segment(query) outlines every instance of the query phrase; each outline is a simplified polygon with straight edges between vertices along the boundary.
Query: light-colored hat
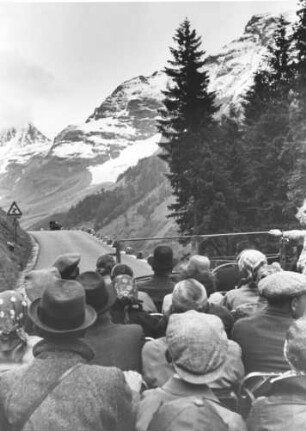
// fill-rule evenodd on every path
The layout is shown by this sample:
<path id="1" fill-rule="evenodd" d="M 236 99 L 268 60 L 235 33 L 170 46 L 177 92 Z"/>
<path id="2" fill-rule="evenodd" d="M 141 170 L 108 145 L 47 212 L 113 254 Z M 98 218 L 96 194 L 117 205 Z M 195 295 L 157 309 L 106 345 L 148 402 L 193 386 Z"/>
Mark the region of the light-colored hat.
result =
<path id="1" fill-rule="evenodd" d="M 193 255 L 190 259 L 186 267 L 187 272 L 191 271 L 195 271 L 199 272 L 204 271 L 209 271 L 210 269 L 210 261 L 208 257 L 200 255 Z"/>
<path id="2" fill-rule="evenodd" d="M 306 293 L 306 275 L 290 271 L 282 271 L 269 275 L 261 280 L 258 284 L 258 290 L 260 295 L 268 299 L 283 297 L 293 298 L 294 297 Z"/>
<path id="3" fill-rule="evenodd" d="M 73 273 L 78 265 L 80 261 L 81 257 L 80 254 L 76 253 L 66 253 L 68 254 L 59 255 L 55 261 L 52 266 L 57 268 L 63 278 L 63 275 Z"/>
<path id="4" fill-rule="evenodd" d="M 207 305 L 207 293 L 205 287 L 201 283 L 196 280 L 192 279 L 185 279 L 176 284 L 173 291 L 172 296 L 172 302 L 173 312 L 182 312 L 190 310 L 200 310 Z"/>
<path id="5" fill-rule="evenodd" d="M 247 249 L 242 251 L 238 258 L 238 266 L 240 273 L 241 271 L 242 276 L 245 281 L 250 281 L 255 279 L 257 271 L 262 265 L 267 264 L 267 259 L 265 255 L 259 251 L 254 249 Z"/>
<path id="6" fill-rule="evenodd" d="M 172 314 L 169 319 L 166 334 L 166 338 L 169 352 L 173 361 L 173 365 L 178 375 L 185 381 L 195 384 L 208 384 L 216 380 L 222 375 L 227 353 L 228 340 L 221 320 L 216 316 L 198 312 L 193 310 L 177 314 Z"/>
<path id="7" fill-rule="evenodd" d="M 306 321 L 305 317 L 295 321 L 289 328 L 286 335 L 286 340 L 284 348 L 284 354 L 286 359 L 289 363 L 293 369 L 300 371 L 306 372 Z"/>
<path id="8" fill-rule="evenodd" d="M 16 291 L 8 290 L 0 293 L 0 333 L 9 334 L 15 331 L 19 328 L 23 326 L 27 313 L 27 304 L 22 294 Z"/>
<path id="9" fill-rule="evenodd" d="M 25 275 L 25 288 L 26 294 L 28 298 L 31 302 L 41 297 L 44 289 L 47 286 L 54 283 L 56 279 L 60 279 L 61 277 L 59 270 L 55 267 L 51 267 L 51 268 L 39 270 L 33 270 Z"/>

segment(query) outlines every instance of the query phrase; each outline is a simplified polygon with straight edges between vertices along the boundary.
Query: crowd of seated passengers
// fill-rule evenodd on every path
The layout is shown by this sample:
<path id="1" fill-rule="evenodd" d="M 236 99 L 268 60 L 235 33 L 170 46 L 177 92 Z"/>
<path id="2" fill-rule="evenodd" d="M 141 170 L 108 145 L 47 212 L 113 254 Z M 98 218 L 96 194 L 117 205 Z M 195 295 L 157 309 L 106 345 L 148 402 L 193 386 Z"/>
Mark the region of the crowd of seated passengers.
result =
<path id="1" fill-rule="evenodd" d="M 304 430 L 306 417 L 306 317 L 306 275 L 284 270 L 277 264 L 268 265 L 265 255 L 254 249 L 242 250 L 237 259 L 239 282 L 224 294 L 218 274 L 211 270 L 208 256 L 193 255 L 180 272 L 176 283 L 171 275 L 174 263 L 172 248 L 162 245 L 155 248 L 152 263 L 153 275 L 140 282 L 135 281 L 133 270 L 126 264 L 116 264 L 112 256 L 104 255 L 98 258 L 95 270 L 79 273 L 80 254 L 60 255 L 48 269 L 31 271 L 26 275 L 23 291 L 5 291 L 0 294 L 0 429 L 9 431 L 18 429 L 26 431 L 49 430 L 145 431 L 181 429 L 209 417 L 219 429 L 250 431 L 295 429 Z M 246 374 L 258 371 L 258 377 L 271 373 L 266 391 L 245 411 L 239 403 L 240 387 Z M 193 413 L 193 405 L 200 409 L 200 414 L 180 415 L 184 408 Z M 190 397 L 194 397 L 194 403 L 190 405 Z"/>

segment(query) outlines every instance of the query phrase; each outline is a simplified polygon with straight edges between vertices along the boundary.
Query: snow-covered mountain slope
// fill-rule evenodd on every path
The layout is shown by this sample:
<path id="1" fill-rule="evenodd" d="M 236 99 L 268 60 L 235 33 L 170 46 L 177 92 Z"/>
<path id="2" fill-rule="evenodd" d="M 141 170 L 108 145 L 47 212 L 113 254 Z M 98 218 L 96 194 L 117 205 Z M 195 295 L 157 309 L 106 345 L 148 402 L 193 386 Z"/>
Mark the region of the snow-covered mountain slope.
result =
<path id="1" fill-rule="evenodd" d="M 10 165 L 19 164 L 26 164 L 31 159 L 35 157 L 45 157 L 48 153 L 52 145 L 52 141 L 45 136 L 32 124 L 28 124 L 28 125 L 20 129 L 13 128 L 0 131 L 0 174 L 5 173 Z"/>
<path id="2" fill-rule="evenodd" d="M 52 144 L 31 125 L 27 133 L 20 131 L 7 131 L 0 136 L 0 205 L 4 207 L 9 205 L 12 200 L 17 200 L 24 209 L 24 226 L 29 226 L 32 221 L 56 212 L 64 211 L 87 194 L 102 187 L 106 183 L 115 181 L 117 176 L 140 159 L 151 155 L 156 152 L 159 136 L 156 125 L 163 98 L 162 90 L 166 88 L 167 76 L 161 71 L 157 71 L 146 77 L 141 75 L 123 82 L 103 101 L 85 121 L 77 125 L 69 126 L 59 133 Z M 251 85 L 255 71 L 265 64 L 265 55 L 277 22 L 277 17 L 267 14 L 255 16 L 247 23 L 243 35 L 222 48 L 219 53 L 207 58 L 206 64 L 210 77 L 210 90 L 216 91 L 217 102 L 220 106 L 219 115 L 227 112 L 232 103 L 239 108 L 243 95 Z"/>

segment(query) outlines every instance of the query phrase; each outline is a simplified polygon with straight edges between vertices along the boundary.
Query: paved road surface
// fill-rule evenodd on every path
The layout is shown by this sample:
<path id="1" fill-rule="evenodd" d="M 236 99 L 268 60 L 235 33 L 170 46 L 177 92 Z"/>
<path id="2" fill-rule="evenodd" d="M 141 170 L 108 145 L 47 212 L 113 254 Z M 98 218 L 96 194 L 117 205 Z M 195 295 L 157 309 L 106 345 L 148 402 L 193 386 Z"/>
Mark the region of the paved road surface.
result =
<path id="1" fill-rule="evenodd" d="M 103 254 L 108 253 L 113 253 L 115 249 L 105 244 L 96 238 L 83 231 L 68 231 L 63 230 L 59 231 L 32 231 L 31 234 L 39 244 L 39 254 L 35 269 L 40 269 L 50 267 L 58 255 L 73 252 L 81 254 L 80 271 L 82 272 L 95 269 L 95 264 L 98 257 Z M 135 276 L 140 276 L 152 273 L 152 269 L 146 262 L 139 260 L 132 256 L 122 254 L 122 261 L 133 268 Z"/>

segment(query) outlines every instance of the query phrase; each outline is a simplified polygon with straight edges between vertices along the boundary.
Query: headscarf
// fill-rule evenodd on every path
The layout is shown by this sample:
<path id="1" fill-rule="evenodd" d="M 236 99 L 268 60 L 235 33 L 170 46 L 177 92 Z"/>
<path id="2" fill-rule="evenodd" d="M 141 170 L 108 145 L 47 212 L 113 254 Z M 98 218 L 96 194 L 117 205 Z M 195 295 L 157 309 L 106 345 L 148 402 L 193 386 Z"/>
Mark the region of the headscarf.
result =
<path id="1" fill-rule="evenodd" d="M 267 264 L 267 259 L 265 255 L 259 251 L 254 249 L 248 249 L 243 251 L 242 251 L 238 258 L 238 267 L 242 277 L 241 280 L 241 284 L 251 283 L 256 281 L 257 272 L 259 268 L 263 265 Z"/>

